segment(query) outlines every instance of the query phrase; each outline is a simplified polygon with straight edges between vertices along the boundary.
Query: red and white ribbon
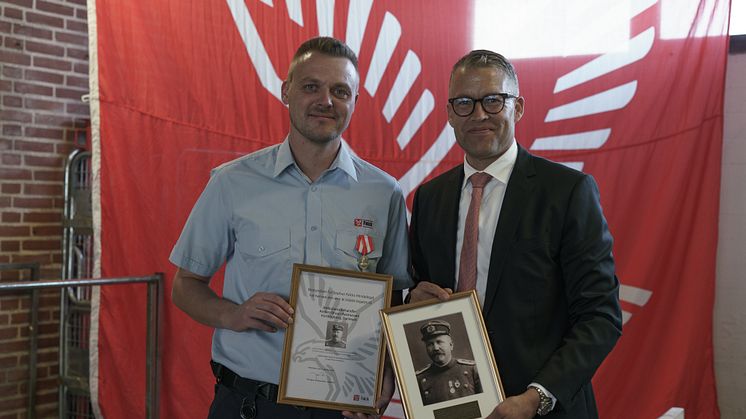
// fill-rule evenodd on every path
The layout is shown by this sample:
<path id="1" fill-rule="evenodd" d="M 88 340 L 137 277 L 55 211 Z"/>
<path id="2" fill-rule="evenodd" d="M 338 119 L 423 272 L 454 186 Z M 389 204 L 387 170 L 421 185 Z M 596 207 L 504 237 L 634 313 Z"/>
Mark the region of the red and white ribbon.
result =
<path id="1" fill-rule="evenodd" d="M 374 245 L 372 237 L 366 234 L 361 234 L 357 236 L 355 248 L 360 254 L 364 256 L 370 253 L 374 250 Z"/>

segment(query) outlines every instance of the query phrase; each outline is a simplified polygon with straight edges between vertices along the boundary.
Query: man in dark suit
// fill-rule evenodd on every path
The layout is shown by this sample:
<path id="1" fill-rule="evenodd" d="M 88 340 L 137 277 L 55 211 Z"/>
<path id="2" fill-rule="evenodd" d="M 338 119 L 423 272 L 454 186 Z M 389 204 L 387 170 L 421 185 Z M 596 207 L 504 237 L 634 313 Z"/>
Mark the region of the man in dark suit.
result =
<path id="1" fill-rule="evenodd" d="M 597 185 L 591 176 L 532 155 L 518 145 L 514 137 L 515 126 L 524 112 L 524 98 L 520 97 L 518 80 L 512 65 L 502 55 L 489 51 L 480 50 L 469 53 L 454 65 L 449 85 L 448 117 L 459 145 L 465 152 L 465 163 L 420 186 L 415 195 L 411 223 L 412 256 L 417 284 L 407 297 L 412 302 L 436 297 L 445 301 L 453 290 L 476 289 L 507 398 L 491 413 L 490 418 L 530 418 L 536 415 L 577 419 L 598 417 L 590 379 L 621 335 L 622 322 L 612 249 L 612 238 L 601 209 Z"/>

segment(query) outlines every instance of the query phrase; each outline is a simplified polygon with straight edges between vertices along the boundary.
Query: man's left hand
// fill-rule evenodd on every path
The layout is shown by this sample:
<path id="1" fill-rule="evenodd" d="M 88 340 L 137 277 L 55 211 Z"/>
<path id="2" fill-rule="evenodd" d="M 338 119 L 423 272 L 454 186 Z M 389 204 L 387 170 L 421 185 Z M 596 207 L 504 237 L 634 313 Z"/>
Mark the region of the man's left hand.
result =
<path id="1" fill-rule="evenodd" d="M 486 419 L 530 419 L 535 416 L 539 405 L 539 395 L 534 389 L 528 389 L 527 391 L 517 396 L 508 397 L 494 409 Z"/>
<path id="2" fill-rule="evenodd" d="M 395 385 L 393 370 L 388 359 L 385 364 L 383 378 L 381 394 L 376 403 L 376 407 L 383 413 L 386 409 L 394 393 Z M 341 413 L 345 418 L 368 419 L 378 419 L 381 415 L 370 414 L 355 412 L 345 411 Z"/>

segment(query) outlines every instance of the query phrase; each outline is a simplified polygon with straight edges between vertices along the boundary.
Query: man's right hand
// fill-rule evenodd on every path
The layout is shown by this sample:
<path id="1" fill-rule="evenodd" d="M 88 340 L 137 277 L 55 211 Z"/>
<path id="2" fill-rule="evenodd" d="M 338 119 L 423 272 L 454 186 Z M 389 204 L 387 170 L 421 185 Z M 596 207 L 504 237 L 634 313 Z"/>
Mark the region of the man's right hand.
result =
<path id="1" fill-rule="evenodd" d="M 250 329 L 255 329 L 270 332 L 275 332 L 279 329 L 286 329 L 293 321 L 292 316 L 294 311 L 285 299 L 278 295 L 270 293 L 259 292 L 241 304 L 235 306 L 233 310 L 227 310 L 224 322 L 226 328 L 235 331 L 242 331 Z"/>
<path id="2" fill-rule="evenodd" d="M 172 299 L 175 305 L 197 321 L 210 327 L 227 329 L 239 332 L 252 329 L 271 332 L 287 328 L 292 321 L 293 309 L 284 298 L 276 294 L 259 292 L 255 294 L 240 305 L 220 297 L 209 287 L 210 278 L 198 275 L 183 269 L 178 269 L 175 276 L 172 291 Z"/>
<path id="3" fill-rule="evenodd" d="M 417 284 L 415 288 L 410 290 L 409 302 L 411 303 L 436 298 L 442 301 L 448 300 L 453 292 L 451 288 L 443 288 L 433 283 L 425 281 L 422 281 Z"/>

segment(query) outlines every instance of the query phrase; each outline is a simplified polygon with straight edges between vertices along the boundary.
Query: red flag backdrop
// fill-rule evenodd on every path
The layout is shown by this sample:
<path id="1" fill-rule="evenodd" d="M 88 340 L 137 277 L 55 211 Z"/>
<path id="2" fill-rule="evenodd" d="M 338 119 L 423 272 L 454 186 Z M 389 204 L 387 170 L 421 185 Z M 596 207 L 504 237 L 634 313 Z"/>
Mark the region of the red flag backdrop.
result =
<path id="1" fill-rule="evenodd" d="M 284 139 L 288 123 L 278 90 L 294 50 L 304 39 L 321 34 L 344 39 L 360 56 L 361 92 L 354 118 L 344 136 L 355 152 L 397 177 L 408 195 L 424 180 L 460 162 L 462 156 L 446 120 L 447 82 L 451 64 L 473 46 L 472 24 L 476 7 L 472 2 L 339 0 L 295 1 L 131 1 L 97 0 L 94 29 L 97 44 L 100 130 L 94 134 L 94 151 L 99 159 L 101 274 L 105 276 L 141 275 L 164 270 L 168 297 L 174 269 L 167 256 L 213 166 Z M 666 0 L 629 1 L 629 41 L 625 49 L 612 53 L 515 59 L 527 112 L 518 126 L 518 142 L 535 152 L 589 172 L 599 181 L 604 208 L 613 233 L 625 315 L 625 335 L 594 378 L 602 418 L 657 417 L 673 406 L 685 407 L 687 419 L 718 417 L 712 355 L 712 320 L 723 107 L 728 1 L 679 1 L 693 12 L 676 17 L 684 35 L 668 37 L 662 31 Z M 144 410 L 145 294 L 141 287 L 101 288 L 96 313 L 98 330 L 92 369 L 98 406 L 106 418 L 128 417 Z M 212 394 L 209 366 L 211 330 L 194 322 L 167 301 L 162 332 L 161 417 L 205 417 Z M 532 22 L 514 40 L 531 37 Z M 401 416 L 396 405 L 387 414 Z M 218 291 L 223 281 L 213 281 Z"/>

